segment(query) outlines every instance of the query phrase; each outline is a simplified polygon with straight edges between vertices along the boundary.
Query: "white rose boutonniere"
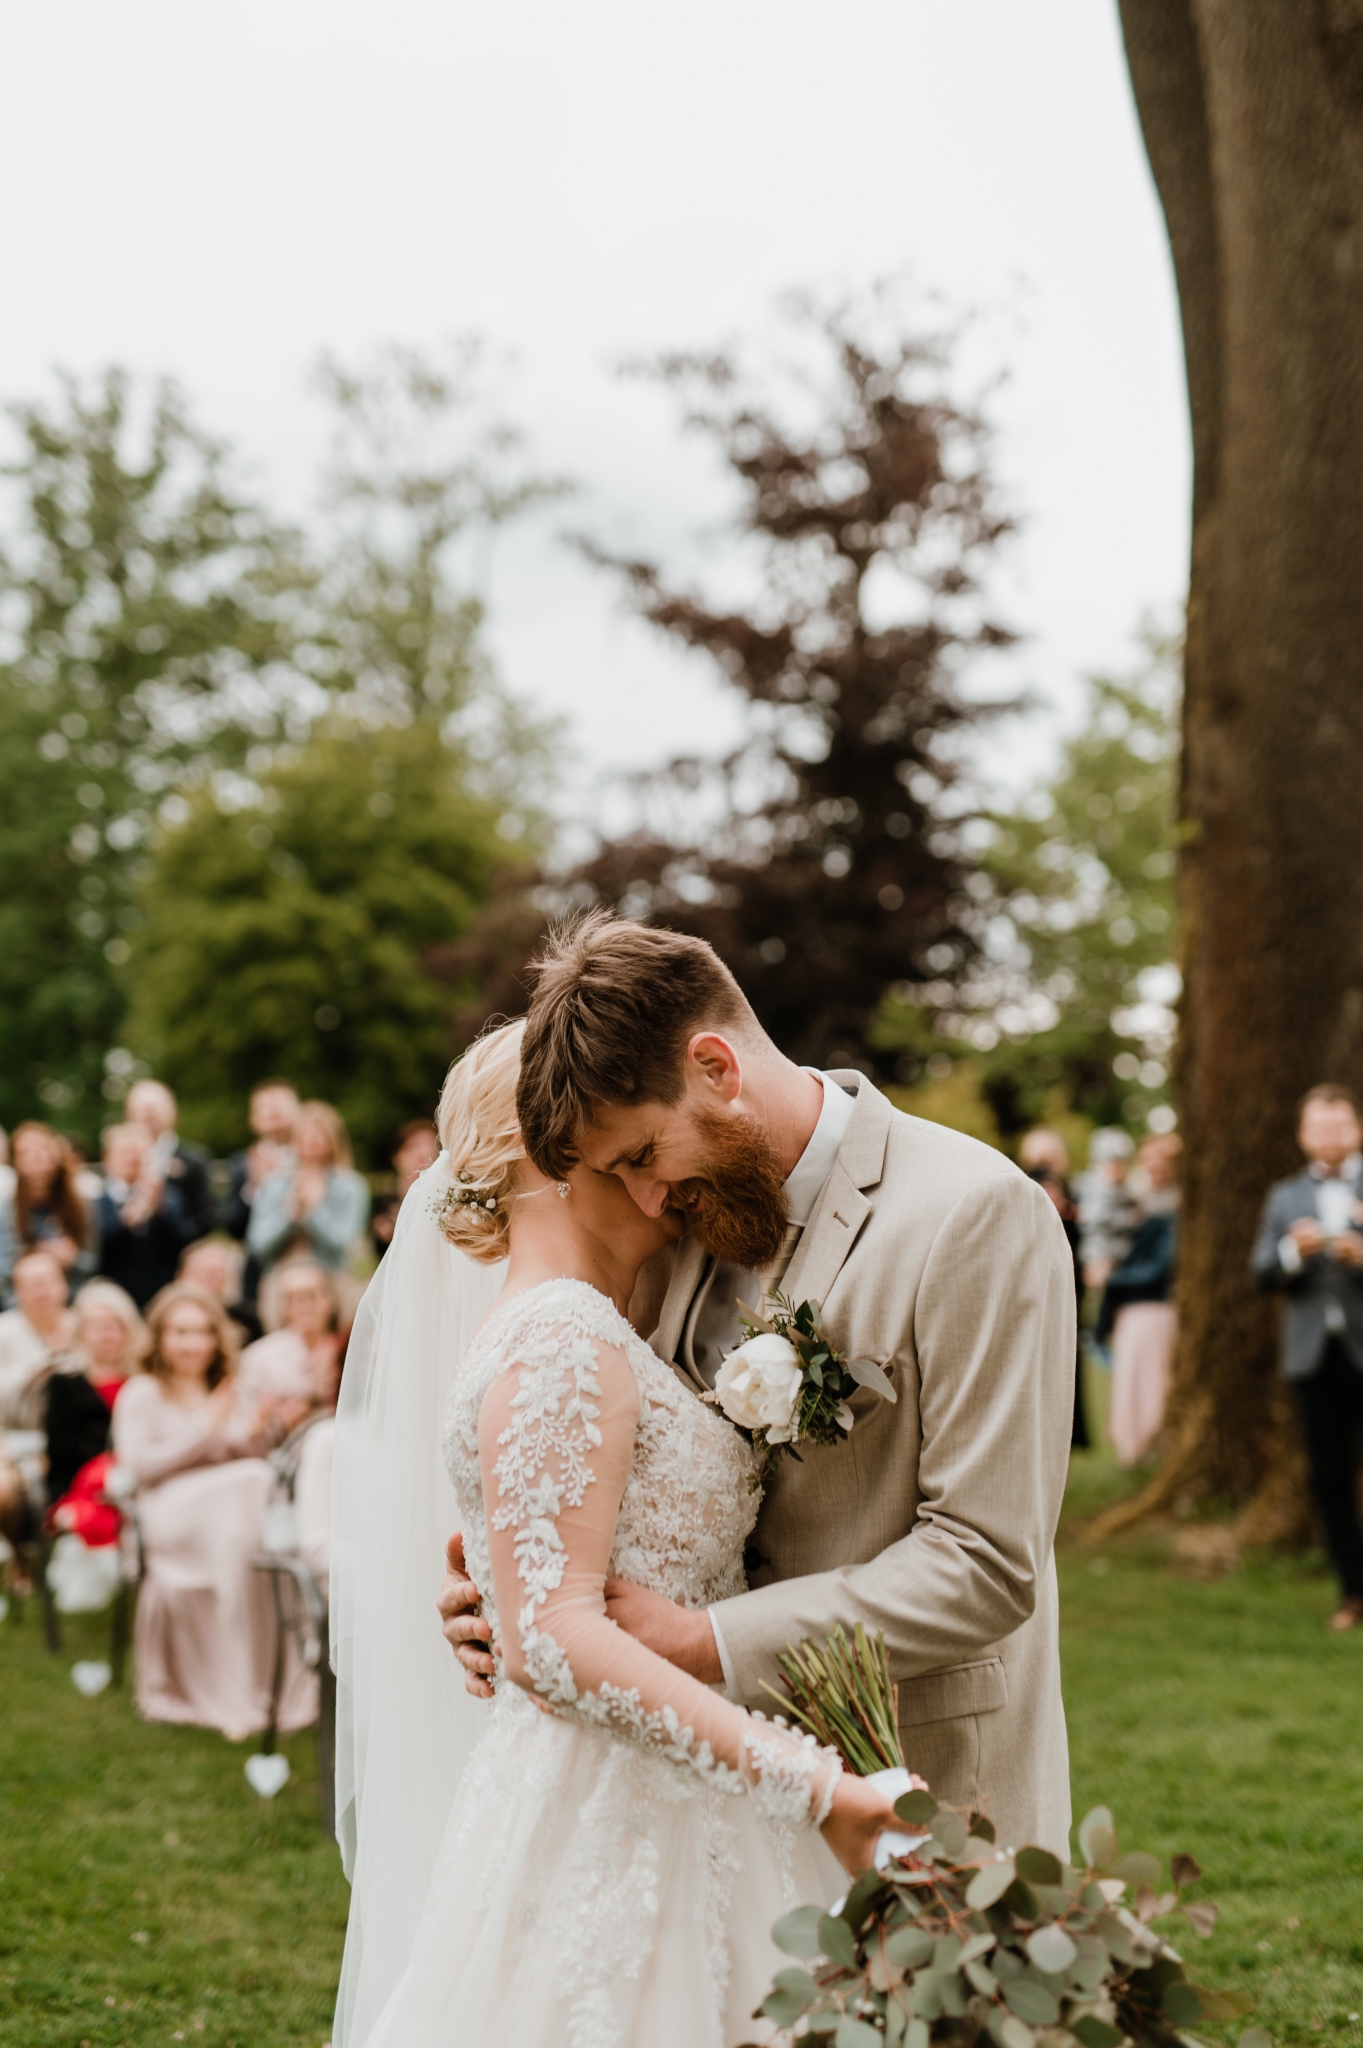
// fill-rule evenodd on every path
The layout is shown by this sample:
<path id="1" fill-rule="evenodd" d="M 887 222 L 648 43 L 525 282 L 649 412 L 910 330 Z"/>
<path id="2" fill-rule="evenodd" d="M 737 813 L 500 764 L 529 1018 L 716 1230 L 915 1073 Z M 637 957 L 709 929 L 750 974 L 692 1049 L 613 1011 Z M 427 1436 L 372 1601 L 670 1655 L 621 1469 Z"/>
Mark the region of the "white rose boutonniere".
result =
<path id="1" fill-rule="evenodd" d="M 869 1359 L 848 1360 L 833 1346 L 824 1329 L 820 1304 L 808 1300 L 796 1307 L 776 1294 L 767 1318 L 740 1305 L 744 1341 L 725 1357 L 718 1372 L 712 1398 L 727 1417 L 773 1455 L 786 1451 L 798 1459 L 797 1443 L 807 1439 L 829 1445 L 849 1436 L 855 1420 L 847 1401 L 858 1385 L 870 1388 L 892 1403 L 898 1398 L 884 1370 Z"/>
<path id="2" fill-rule="evenodd" d="M 714 1391 L 720 1407 L 732 1422 L 755 1433 L 762 1431 L 768 1444 L 790 1443 L 796 1433 L 795 1409 L 805 1381 L 799 1354 L 786 1338 L 774 1333 L 761 1333 L 749 1338 L 724 1358 L 716 1378 Z"/>

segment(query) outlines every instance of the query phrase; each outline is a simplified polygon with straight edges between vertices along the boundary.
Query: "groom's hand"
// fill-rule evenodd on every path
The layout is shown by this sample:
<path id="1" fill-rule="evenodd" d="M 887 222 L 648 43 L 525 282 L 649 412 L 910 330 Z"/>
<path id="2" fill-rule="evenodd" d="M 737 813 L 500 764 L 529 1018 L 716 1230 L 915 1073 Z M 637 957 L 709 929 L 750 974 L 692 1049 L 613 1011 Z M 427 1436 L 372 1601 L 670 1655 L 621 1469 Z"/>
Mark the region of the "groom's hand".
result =
<path id="1" fill-rule="evenodd" d="M 444 1635 L 464 1669 L 466 1690 L 476 1697 L 490 1699 L 495 1695 L 489 1681 L 496 1667 L 492 1653 L 490 1623 L 481 1615 L 479 1591 L 466 1570 L 462 1533 L 457 1533 L 448 1540 L 446 1551 L 447 1572 L 437 1600 Z"/>
<path id="2" fill-rule="evenodd" d="M 659 1594 L 622 1579 L 607 1579 L 604 1587 L 607 1617 L 638 1641 L 705 1684 L 723 1683 L 724 1674 L 708 1612 L 683 1608 Z"/>

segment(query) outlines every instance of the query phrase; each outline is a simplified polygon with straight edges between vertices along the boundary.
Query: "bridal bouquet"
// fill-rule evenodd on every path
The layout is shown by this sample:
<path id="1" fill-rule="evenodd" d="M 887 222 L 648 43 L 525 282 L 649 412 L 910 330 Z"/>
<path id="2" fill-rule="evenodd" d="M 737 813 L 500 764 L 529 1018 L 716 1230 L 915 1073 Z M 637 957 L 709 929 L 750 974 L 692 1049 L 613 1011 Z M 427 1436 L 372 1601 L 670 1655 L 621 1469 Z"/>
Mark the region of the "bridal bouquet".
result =
<path id="1" fill-rule="evenodd" d="M 847 1401 L 859 1385 L 870 1388 L 892 1403 L 898 1398 L 884 1370 L 868 1358 L 846 1359 L 826 1335 L 820 1304 L 807 1299 L 796 1307 L 779 1294 L 772 1296 L 769 1317 L 740 1304 L 740 1324 L 746 1340 L 725 1356 L 715 1380 L 714 1397 L 722 1412 L 774 1456 L 785 1450 L 798 1459 L 797 1441 L 836 1444 L 850 1435 L 854 1419 Z"/>
<path id="2" fill-rule="evenodd" d="M 1244 1994 L 1215 1992 L 1193 1982 L 1179 1955 L 1151 1924 L 1178 1908 L 1198 1937 L 1210 1936 L 1218 1910 L 1206 1900 L 1183 1904 L 1181 1893 L 1202 1875 L 1191 1856 L 1172 1858 L 1172 1889 L 1157 1892 L 1161 1865 L 1140 1852 L 1119 1857 L 1110 1812 L 1099 1807 L 1078 1828 L 1082 1867 L 1070 1866 L 1042 1848 L 1000 1849 L 986 1817 L 939 1806 L 929 1791 L 915 1790 L 896 1803 L 901 1819 L 928 1831 L 916 1853 L 860 1876 L 835 1912 L 805 1905 L 777 1921 L 772 1937 L 797 1963 L 780 1971 L 758 2014 L 781 2029 L 777 2039 L 845 2048 L 1048 2048 L 1068 2042 L 1071 2048 L 1186 2048 L 1189 2027 L 1230 2022 L 1252 2003 Z M 1268 2033 L 1253 2028 L 1241 2035 L 1237 2048 L 1274 2048 Z"/>
<path id="3" fill-rule="evenodd" d="M 850 1641 L 841 1626 L 836 1626 L 821 1647 L 808 1639 L 781 1652 L 777 1660 L 789 1699 L 768 1685 L 763 1687 L 780 1704 L 784 1713 L 815 1736 L 820 1744 L 837 1750 L 850 1772 L 878 1785 L 892 1799 L 924 1787 L 923 1779 L 912 1776 L 906 1767 L 898 1732 L 898 1690 L 891 1680 L 883 1632 L 869 1638 L 863 1624 L 857 1623 Z M 879 1839 L 876 1855 L 878 1867 L 908 1853 L 927 1839 L 924 1835 L 887 1831 Z"/>

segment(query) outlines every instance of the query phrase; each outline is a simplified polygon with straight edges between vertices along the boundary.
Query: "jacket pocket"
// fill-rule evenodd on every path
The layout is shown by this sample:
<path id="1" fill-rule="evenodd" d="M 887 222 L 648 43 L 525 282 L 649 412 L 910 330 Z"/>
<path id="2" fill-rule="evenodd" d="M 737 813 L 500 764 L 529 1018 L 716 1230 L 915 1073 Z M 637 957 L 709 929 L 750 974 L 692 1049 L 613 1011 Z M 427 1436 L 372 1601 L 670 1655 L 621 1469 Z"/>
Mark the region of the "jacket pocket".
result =
<path id="1" fill-rule="evenodd" d="M 1007 1676 L 1001 1658 L 992 1657 L 928 1673 L 899 1682 L 899 1722 L 902 1727 L 913 1727 L 939 1721 L 993 1712 L 1008 1704 Z"/>

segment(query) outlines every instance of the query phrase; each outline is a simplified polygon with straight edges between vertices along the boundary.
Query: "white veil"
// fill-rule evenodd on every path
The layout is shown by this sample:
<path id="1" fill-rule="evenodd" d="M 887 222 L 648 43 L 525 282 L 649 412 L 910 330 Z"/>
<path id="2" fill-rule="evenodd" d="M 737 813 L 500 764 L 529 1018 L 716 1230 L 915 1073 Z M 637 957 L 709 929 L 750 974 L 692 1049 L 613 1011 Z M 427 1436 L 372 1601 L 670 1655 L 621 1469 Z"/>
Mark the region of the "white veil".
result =
<path id="1" fill-rule="evenodd" d="M 332 1505 L 331 1654 L 337 1681 L 337 1833 L 352 1900 L 333 2034 L 334 2048 L 359 2048 L 402 1972 L 463 1766 L 486 1725 L 486 1707 L 465 1692 L 461 1667 L 443 1639 L 434 1603 L 444 1571 L 444 1545 L 460 1520 L 440 1449 L 440 1430 L 454 1377 L 471 1337 L 501 1288 L 505 1267 L 478 1265 L 451 1246 L 432 1213 L 432 1200 L 449 1182 L 444 1152 L 403 1200 L 392 1243 L 359 1307 L 347 1355 L 337 1417 Z"/>

